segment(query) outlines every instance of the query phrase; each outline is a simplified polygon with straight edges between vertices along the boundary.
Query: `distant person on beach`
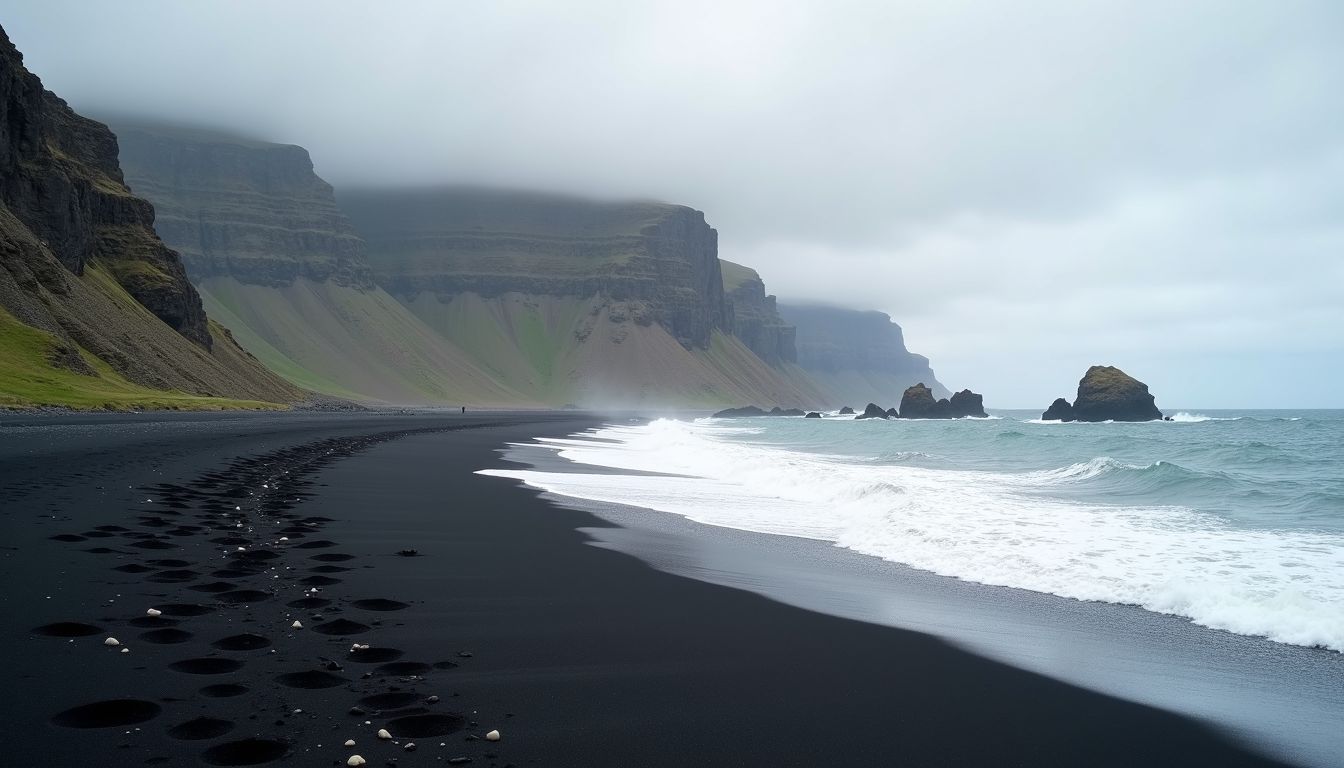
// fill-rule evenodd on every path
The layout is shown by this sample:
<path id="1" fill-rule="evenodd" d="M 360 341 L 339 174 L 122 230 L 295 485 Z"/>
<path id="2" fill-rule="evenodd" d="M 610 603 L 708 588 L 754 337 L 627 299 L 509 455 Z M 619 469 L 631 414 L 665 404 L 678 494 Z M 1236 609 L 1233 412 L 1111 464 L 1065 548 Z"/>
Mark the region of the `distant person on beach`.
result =
<path id="1" fill-rule="evenodd" d="M 466 408 L 465 410 L 465 406 L 462 406 L 461 410 L 462 414 L 465 414 Z"/>

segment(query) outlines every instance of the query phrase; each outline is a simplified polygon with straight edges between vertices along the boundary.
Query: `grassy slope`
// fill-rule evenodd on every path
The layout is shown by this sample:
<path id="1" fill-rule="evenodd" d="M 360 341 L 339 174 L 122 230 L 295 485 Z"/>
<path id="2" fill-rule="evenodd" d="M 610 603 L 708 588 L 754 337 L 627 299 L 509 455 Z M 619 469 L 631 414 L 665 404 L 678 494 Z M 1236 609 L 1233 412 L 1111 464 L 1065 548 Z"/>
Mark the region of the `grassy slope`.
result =
<path id="1" fill-rule="evenodd" d="M 316 283 L 301 279 L 284 288 L 256 286 L 221 277 L 210 278 L 197 284 L 209 313 L 229 326 L 242 346 L 287 379 L 303 387 L 338 396 L 395 403 L 466 403 L 480 405 L 531 404 L 533 400 L 513 387 L 500 384 L 500 377 L 478 367 L 469 356 L 438 335 L 382 290 L 363 291 L 330 283 Z"/>
<path id="2" fill-rule="evenodd" d="M 132 383 L 117 373 L 105 362 L 83 350 L 79 354 L 97 374 L 91 377 L 51 365 L 50 358 L 61 343 L 56 336 L 22 323 L 0 307 L 0 406 L 61 406 L 79 409 L 181 409 L 204 410 L 239 408 L 265 409 L 283 407 L 264 402 L 199 396 L 180 392 L 155 390 Z"/>
<path id="3" fill-rule="evenodd" d="M 725 260 L 720 259 L 723 286 L 726 292 L 730 292 L 749 280 L 761 280 L 757 271 L 749 267 Z"/>
<path id="4" fill-rule="evenodd" d="M 631 321 L 611 322 L 603 300 L 512 294 L 488 299 L 472 294 L 460 294 L 447 303 L 423 293 L 406 306 L 432 328 L 472 355 L 479 365 L 548 405 L 577 404 L 588 406 L 687 405 L 708 407 L 747 402 L 805 405 L 821 397 L 800 372 L 772 369 L 731 336 L 716 334 L 709 350 L 687 350 L 658 325 L 641 326 Z"/>

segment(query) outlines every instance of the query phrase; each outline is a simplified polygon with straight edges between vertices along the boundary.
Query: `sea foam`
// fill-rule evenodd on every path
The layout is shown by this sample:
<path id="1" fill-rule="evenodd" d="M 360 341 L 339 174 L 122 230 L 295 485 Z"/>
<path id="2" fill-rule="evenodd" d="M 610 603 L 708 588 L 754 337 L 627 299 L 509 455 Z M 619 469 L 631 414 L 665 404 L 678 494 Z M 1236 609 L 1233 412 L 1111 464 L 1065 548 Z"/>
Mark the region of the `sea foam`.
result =
<path id="1" fill-rule="evenodd" d="M 1337 532 L 1237 527 L 1221 516 L 1178 505 L 1084 503 L 1051 495 L 1063 486 L 1100 481 L 1167 482 L 1193 472 L 1169 463 L 1136 464 L 1102 456 L 1049 470 L 1018 472 L 958 470 L 899 465 L 878 465 L 852 457 L 827 455 L 742 440 L 753 429 L 713 420 L 694 423 L 662 420 L 645 425 L 608 427 L 571 438 L 540 441 L 574 464 L 574 471 L 484 470 L 483 474 L 514 478 L 553 493 L 580 499 L 650 508 L 710 525 L 815 539 L 931 572 L 984 584 L 1033 590 L 1075 599 L 1136 605 L 1213 628 L 1295 644 L 1344 651 L 1344 536 Z M 605 473 L 585 473 L 583 464 L 607 468 Z M 612 474 L 609 469 L 658 474 Z"/>

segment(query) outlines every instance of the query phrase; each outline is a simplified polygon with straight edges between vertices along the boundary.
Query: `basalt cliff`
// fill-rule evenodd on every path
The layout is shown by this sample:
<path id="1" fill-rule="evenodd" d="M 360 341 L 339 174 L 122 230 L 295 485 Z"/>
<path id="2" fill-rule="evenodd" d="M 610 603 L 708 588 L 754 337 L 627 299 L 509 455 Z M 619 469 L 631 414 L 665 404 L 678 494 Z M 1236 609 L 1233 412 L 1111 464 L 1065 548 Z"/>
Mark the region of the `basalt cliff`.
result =
<path id="1" fill-rule="evenodd" d="M 66 405 L 78 407 L 222 407 L 224 399 L 288 403 L 302 394 L 241 350 L 223 328 L 211 322 L 177 255 L 154 234 L 154 208 L 126 187 L 118 161 L 118 141 L 106 126 L 76 114 L 24 67 L 22 56 L 0 29 L 0 405 Z"/>
<path id="2" fill-rule="evenodd" d="M 151 200 L 159 212 L 156 227 L 165 241 L 179 251 L 211 314 L 224 321 L 248 350 L 294 383 L 329 395 L 389 403 L 529 404 L 535 401 L 476 365 L 469 355 L 436 333 L 374 282 L 364 242 L 335 202 L 332 187 L 316 174 L 308 152 L 301 147 L 263 142 L 208 130 L 122 121 L 112 123 L 121 141 L 121 157 L 131 189 Z"/>
<path id="3" fill-rule="evenodd" d="M 472 354 L 473 358 L 544 402 L 617 405 L 663 404 L 706 405 L 737 401 L 798 405 L 823 399 L 810 380 L 789 359 L 766 360 L 734 333 L 735 307 L 725 292 L 715 230 L 691 207 L 653 202 L 607 203 L 563 196 L 457 187 L 436 189 L 339 191 L 337 199 L 367 243 L 376 281 L 429 326 Z"/>
<path id="4" fill-rule="evenodd" d="M 780 303 L 777 310 L 783 321 L 795 327 L 797 363 L 833 400 L 846 404 L 889 401 L 916 383 L 927 383 L 933 395 L 938 398 L 949 397 L 951 393 L 937 380 L 926 357 L 907 351 L 901 327 L 883 312 L 845 309 L 831 306 Z"/>

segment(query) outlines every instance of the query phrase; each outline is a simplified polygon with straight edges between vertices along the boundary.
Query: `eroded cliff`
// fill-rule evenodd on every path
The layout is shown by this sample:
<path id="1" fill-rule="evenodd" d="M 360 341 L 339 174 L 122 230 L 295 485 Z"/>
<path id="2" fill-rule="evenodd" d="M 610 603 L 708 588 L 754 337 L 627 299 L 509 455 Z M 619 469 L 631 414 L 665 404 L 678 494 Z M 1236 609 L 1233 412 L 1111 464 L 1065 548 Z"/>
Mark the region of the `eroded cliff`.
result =
<path id="1" fill-rule="evenodd" d="M 796 328 L 797 363 L 825 390 L 846 403 L 885 402 L 900 396 L 905 389 L 920 382 L 926 383 L 937 397 L 948 397 L 951 393 L 937 381 L 926 357 L 909 352 L 905 345 L 902 329 L 884 312 L 860 311 L 820 305 L 780 303 L 778 308 L 781 319 Z"/>
<path id="2" fill-rule="evenodd" d="M 115 136 L 103 125 L 76 114 L 24 67 L 22 57 L 0 29 L 0 357 L 0 403 L 124 407 L 142 403 L 210 408 L 197 400 L 220 396 L 237 399 L 280 401 L 294 400 L 300 394 L 235 346 L 223 328 L 211 324 L 177 256 L 154 235 L 152 205 L 132 195 L 123 182 Z"/>
<path id="3" fill-rule="evenodd" d="M 774 366 L 797 362 L 796 329 L 783 321 L 778 312 L 776 297 L 766 293 L 765 284 L 755 269 L 721 259 L 724 289 L 728 305 L 728 323 L 731 332 L 762 359 Z"/>

